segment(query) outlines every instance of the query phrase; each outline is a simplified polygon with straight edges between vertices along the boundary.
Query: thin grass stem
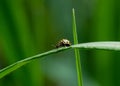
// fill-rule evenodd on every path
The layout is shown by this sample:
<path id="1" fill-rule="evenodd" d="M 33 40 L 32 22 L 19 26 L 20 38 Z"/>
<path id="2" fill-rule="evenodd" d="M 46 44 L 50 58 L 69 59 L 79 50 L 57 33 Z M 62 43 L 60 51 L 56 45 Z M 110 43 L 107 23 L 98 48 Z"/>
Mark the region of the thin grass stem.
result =
<path id="1" fill-rule="evenodd" d="M 79 49 L 75 48 L 74 50 L 75 50 L 76 64 L 77 73 L 78 81 L 78 86 L 83 86 L 82 77 L 82 72 L 81 67 L 80 56 Z M 74 8 L 72 9 L 73 15 L 73 32 L 74 44 L 78 44 L 77 32 L 76 27 L 75 13 Z"/>

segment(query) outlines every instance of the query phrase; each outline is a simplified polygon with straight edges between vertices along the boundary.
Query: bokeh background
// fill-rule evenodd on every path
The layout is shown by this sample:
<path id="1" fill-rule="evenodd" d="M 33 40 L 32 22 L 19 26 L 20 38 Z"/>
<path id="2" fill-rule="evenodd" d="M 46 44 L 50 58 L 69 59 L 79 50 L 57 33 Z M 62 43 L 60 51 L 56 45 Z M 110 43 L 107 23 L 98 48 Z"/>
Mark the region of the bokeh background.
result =
<path id="1" fill-rule="evenodd" d="M 55 45 L 60 39 L 65 38 L 69 39 L 73 44 L 72 27 L 72 9 L 74 6 L 76 13 L 77 29 L 78 33 L 79 43 L 98 41 L 120 41 L 120 0 L 0 0 L 0 67 L 1 69 L 17 61 L 39 53 L 41 53 L 53 49 Z M 0 86 L 77 86 L 77 78 L 75 62 L 74 51 L 72 50 L 62 52 L 51 55 L 46 57 L 45 59 L 37 60 L 24 66 L 8 75 L 1 79 L 0 80 Z M 84 86 L 120 86 L 120 52 L 107 51 L 97 50 L 80 50 L 81 55 L 82 69 Z"/>

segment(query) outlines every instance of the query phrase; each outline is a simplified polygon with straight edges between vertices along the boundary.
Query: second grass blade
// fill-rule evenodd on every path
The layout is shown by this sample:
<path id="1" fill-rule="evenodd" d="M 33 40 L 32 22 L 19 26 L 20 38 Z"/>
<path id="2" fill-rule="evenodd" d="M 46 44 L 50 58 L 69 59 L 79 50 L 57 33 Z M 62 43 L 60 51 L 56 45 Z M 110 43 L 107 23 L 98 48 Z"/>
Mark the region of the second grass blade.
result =
<path id="1" fill-rule="evenodd" d="M 76 64 L 77 73 L 78 81 L 78 86 L 83 86 L 82 83 L 83 85 L 82 80 L 82 74 L 81 65 L 80 58 L 79 49 L 75 49 L 77 48 L 73 49 L 75 50 Z M 72 9 L 73 17 L 73 32 L 74 44 L 78 44 L 77 32 L 76 27 L 75 13 L 74 8 Z"/>

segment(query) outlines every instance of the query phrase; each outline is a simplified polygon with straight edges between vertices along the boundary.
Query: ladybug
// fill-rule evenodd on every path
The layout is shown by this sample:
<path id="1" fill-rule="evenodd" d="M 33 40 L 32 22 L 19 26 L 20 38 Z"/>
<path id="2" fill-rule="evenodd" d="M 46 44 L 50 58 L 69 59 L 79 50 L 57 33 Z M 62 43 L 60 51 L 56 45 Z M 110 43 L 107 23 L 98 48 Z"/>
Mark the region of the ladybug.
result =
<path id="1" fill-rule="evenodd" d="M 69 47 L 71 45 L 70 41 L 66 39 L 64 39 L 60 40 L 56 45 L 56 48 L 63 47 Z"/>

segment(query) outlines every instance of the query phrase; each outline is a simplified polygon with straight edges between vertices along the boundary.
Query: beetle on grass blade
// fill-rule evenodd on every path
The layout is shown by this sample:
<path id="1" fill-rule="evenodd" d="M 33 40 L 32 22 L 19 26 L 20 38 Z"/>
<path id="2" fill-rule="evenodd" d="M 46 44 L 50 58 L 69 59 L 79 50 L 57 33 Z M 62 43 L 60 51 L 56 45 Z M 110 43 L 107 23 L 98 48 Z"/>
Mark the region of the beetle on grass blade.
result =
<path id="1" fill-rule="evenodd" d="M 60 40 L 56 45 L 56 48 L 63 47 L 69 47 L 71 45 L 70 41 L 66 39 L 64 39 Z"/>

